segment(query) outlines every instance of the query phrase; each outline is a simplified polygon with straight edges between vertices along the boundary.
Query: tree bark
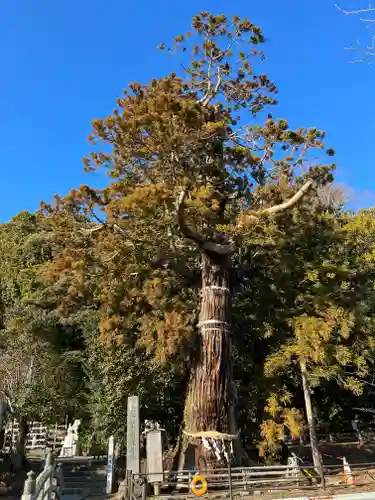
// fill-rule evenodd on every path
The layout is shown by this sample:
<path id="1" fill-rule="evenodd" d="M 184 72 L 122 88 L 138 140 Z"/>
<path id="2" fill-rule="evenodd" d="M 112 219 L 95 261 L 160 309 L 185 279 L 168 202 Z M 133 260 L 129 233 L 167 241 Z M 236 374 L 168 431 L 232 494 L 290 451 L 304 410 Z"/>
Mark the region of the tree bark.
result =
<path id="1" fill-rule="evenodd" d="M 185 411 L 185 433 L 191 443 L 195 448 L 195 466 L 200 471 L 219 467 L 228 466 L 228 457 L 224 441 L 231 440 L 237 432 L 236 417 L 236 395 L 231 358 L 230 318 L 231 309 L 230 270 L 230 256 L 207 252 L 202 254 L 202 295 L 198 327 L 199 331 L 199 343 L 197 356 L 192 371 Z"/>
<path id="2" fill-rule="evenodd" d="M 309 432 L 310 440 L 313 462 L 315 469 L 317 473 L 321 478 L 322 482 L 324 482 L 324 474 L 322 464 L 321 457 L 318 446 L 318 441 L 316 431 L 315 418 L 314 420 L 312 405 L 311 396 L 307 373 L 306 365 L 304 361 L 300 361 L 300 364 L 302 380 L 306 414 Z"/>

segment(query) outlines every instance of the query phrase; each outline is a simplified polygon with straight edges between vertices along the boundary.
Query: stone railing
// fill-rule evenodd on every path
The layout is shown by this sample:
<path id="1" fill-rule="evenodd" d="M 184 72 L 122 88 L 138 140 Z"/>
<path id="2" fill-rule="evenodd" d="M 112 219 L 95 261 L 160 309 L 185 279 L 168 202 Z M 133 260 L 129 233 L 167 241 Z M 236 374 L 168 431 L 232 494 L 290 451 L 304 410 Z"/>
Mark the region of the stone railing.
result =
<path id="1" fill-rule="evenodd" d="M 53 457 L 51 451 L 48 451 L 43 471 L 36 477 L 36 473 L 34 471 L 30 471 L 27 475 L 21 500 L 52 500 L 59 497 L 59 492 L 63 486 L 63 476 L 61 466 L 61 464 L 56 465 L 56 462 Z"/>

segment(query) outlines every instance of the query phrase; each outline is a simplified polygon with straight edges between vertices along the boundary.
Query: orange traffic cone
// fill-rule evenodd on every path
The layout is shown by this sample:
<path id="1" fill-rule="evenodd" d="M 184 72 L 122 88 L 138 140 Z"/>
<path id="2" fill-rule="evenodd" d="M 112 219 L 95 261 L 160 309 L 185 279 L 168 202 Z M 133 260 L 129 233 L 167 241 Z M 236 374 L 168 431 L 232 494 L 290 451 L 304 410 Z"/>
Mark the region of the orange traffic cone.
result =
<path id="1" fill-rule="evenodd" d="M 347 461 L 346 457 L 342 457 L 343 462 L 344 474 L 344 479 L 346 483 L 352 486 L 356 485 L 355 484 L 355 480 L 350 467 Z"/>

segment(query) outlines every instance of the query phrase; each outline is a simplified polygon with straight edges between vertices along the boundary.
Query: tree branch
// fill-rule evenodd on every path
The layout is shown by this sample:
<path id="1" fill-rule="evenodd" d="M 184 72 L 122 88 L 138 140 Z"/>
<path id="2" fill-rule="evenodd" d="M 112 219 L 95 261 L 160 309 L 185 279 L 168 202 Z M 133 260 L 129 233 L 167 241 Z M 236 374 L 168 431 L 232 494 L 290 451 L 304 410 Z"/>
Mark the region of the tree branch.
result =
<path id="1" fill-rule="evenodd" d="M 199 285 L 201 278 L 200 272 L 194 269 L 190 269 L 185 265 L 181 262 L 179 262 L 177 256 L 169 256 L 165 257 L 161 257 L 157 259 L 150 264 L 153 269 L 163 268 L 167 269 L 168 268 L 174 271 L 175 274 L 184 279 L 184 282 L 189 286 L 193 287 Z"/>
<path id="2" fill-rule="evenodd" d="M 361 43 L 357 40 L 356 44 L 349 47 L 345 47 L 345 50 L 357 51 L 365 57 L 362 58 L 357 58 L 352 61 L 354 63 L 361 63 L 366 62 L 366 59 L 374 57 L 375 56 L 374 37 L 373 35 L 372 41 L 372 45 L 361 49 Z M 336 8 L 345 15 L 349 16 L 350 15 L 367 14 L 375 12 L 375 7 L 372 7 L 371 4 L 366 8 L 351 11 L 347 11 L 342 8 L 338 5 L 335 5 Z M 369 25 L 375 24 L 375 19 L 371 19 L 363 17 L 360 17 L 360 21 L 368 24 Z"/>
<path id="3" fill-rule="evenodd" d="M 375 11 L 375 7 L 373 7 L 372 8 L 371 3 L 368 8 L 351 11 L 346 11 L 336 4 L 335 7 L 344 14 L 347 15 L 355 15 L 363 13 L 367 13 Z"/>
<path id="4" fill-rule="evenodd" d="M 99 224 L 93 227 L 88 229 L 83 229 L 82 227 L 81 231 L 82 233 L 91 234 L 94 232 L 96 232 L 103 229 L 105 226 L 105 224 Z"/>
<path id="5" fill-rule="evenodd" d="M 205 107 L 208 106 L 208 105 L 217 94 L 220 88 L 221 84 L 221 76 L 219 68 L 218 71 L 218 76 L 216 85 L 214 89 L 211 93 L 211 95 L 207 95 L 203 101 L 202 105 Z"/>
<path id="6" fill-rule="evenodd" d="M 273 215 L 287 210 L 295 206 L 313 186 L 313 181 L 309 180 L 301 187 L 297 193 L 293 195 L 290 199 L 282 203 L 265 209 L 255 210 L 243 215 L 239 217 L 237 224 L 238 228 L 239 227 L 243 226 L 245 221 L 252 222 L 256 222 L 259 216 L 264 215 Z"/>
<path id="7" fill-rule="evenodd" d="M 179 196 L 178 200 L 176 204 L 177 212 L 177 216 L 179 227 L 181 231 L 185 236 L 187 238 L 197 243 L 200 248 L 204 251 L 211 253 L 215 253 L 219 255 L 228 255 L 234 251 L 234 245 L 228 244 L 220 244 L 212 242 L 206 241 L 202 235 L 195 231 L 189 228 L 186 223 L 184 211 L 184 203 L 186 198 L 187 192 L 185 187 L 181 192 Z"/>
<path id="8" fill-rule="evenodd" d="M 271 215 L 288 210 L 297 204 L 312 187 L 313 185 L 313 181 L 309 180 L 301 187 L 297 193 L 288 200 L 282 203 L 257 212 L 257 214 L 271 214 Z"/>
<path id="9" fill-rule="evenodd" d="M 184 205 L 187 193 L 186 187 L 181 192 L 178 199 L 176 206 L 177 210 L 177 218 L 180 230 L 186 237 L 186 238 L 190 239 L 196 243 L 201 246 L 204 242 L 203 236 L 197 232 L 190 229 L 187 225 L 185 219 L 184 209 Z"/>

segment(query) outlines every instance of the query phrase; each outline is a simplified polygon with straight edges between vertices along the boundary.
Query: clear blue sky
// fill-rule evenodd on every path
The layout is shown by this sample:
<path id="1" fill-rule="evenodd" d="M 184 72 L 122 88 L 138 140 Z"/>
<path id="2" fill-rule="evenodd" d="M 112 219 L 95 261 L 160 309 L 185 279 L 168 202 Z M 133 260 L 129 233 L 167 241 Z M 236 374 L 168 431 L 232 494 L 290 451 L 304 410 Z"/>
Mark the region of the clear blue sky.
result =
<path id="1" fill-rule="evenodd" d="M 372 190 L 375 178 L 374 90 L 375 67 L 350 63 L 351 55 L 343 49 L 358 38 L 365 40 L 372 34 L 357 19 L 345 17 L 333 7 L 334 0 L 257 0 L 195 0 L 183 1 L 163 0 L 142 2 L 121 0 L 2 0 L 0 11 L 0 46 L 2 74 L 0 92 L 2 118 L 0 123 L 2 195 L 0 199 L 0 221 L 6 221 L 21 210 L 36 210 L 41 199 L 49 200 L 54 193 L 65 193 L 82 183 L 92 182 L 82 171 L 81 159 L 89 150 L 87 139 L 92 118 L 104 116 L 112 110 L 116 98 L 130 80 L 147 81 L 176 69 L 176 60 L 155 50 L 159 42 L 168 40 L 189 28 L 191 16 L 202 10 L 225 14 L 246 16 L 262 27 L 268 40 L 265 50 L 268 56 L 265 68 L 278 86 L 280 105 L 274 115 L 287 117 L 292 126 L 316 126 L 327 131 L 329 145 L 337 149 L 338 180 L 353 188 L 352 207 L 375 205 L 375 196 L 365 193 Z M 353 8 L 359 0 L 341 0 L 344 7 Z"/>

